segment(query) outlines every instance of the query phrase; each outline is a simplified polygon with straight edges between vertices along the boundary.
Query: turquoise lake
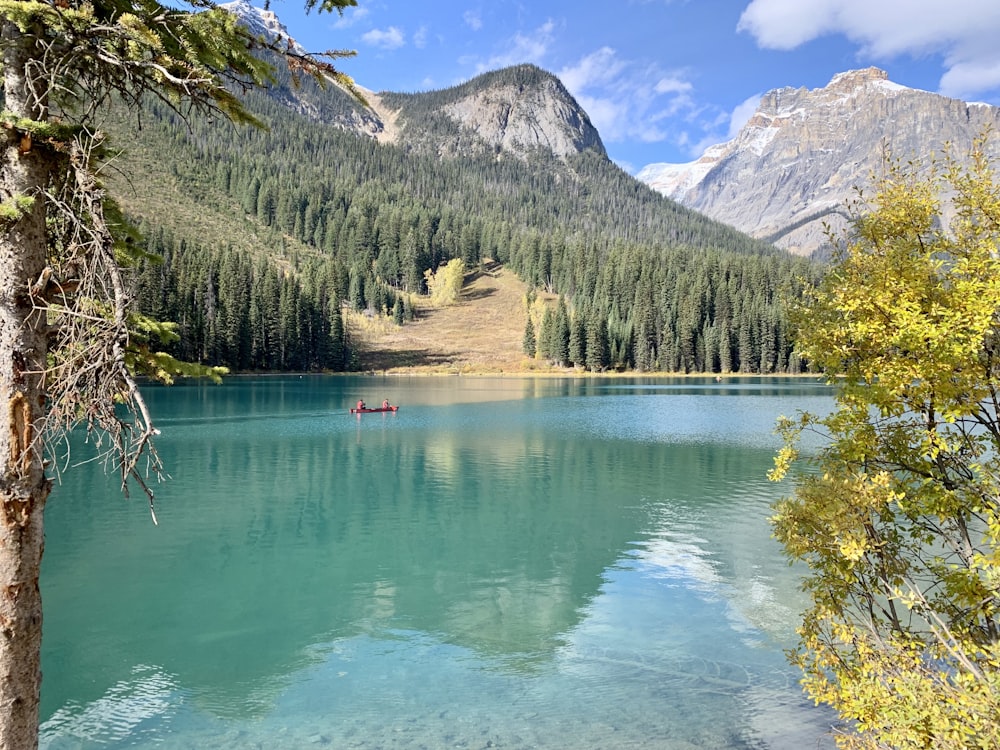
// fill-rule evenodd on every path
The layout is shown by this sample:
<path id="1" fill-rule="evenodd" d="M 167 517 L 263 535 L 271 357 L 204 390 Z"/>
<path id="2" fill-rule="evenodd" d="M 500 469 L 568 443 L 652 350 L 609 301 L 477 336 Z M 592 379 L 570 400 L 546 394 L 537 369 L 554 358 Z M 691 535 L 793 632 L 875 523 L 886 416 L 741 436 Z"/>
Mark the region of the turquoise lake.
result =
<path id="1" fill-rule="evenodd" d="M 194 383 L 144 390 L 161 433 L 157 446 L 171 478 L 156 486 L 156 526 L 140 491 L 127 500 L 78 443 L 46 509 L 47 540 L 42 579 L 44 606 L 42 748 L 477 748 L 790 750 L 831 747 L 832 714 L 806 700 L 782 652 L 795 644 L 795 625 L 806 602 L 767 525 L 771 503 L 790 489 L 765 479 L 778 443 L 774 419 L 803 410 L 825 413 L 832 407 L 831 391 L 809 379 L 565 379 L 288 376 L 228 379 L 222 386 Z M 398 414 L 348 414 L 357 399 L 400 404 Z"/>

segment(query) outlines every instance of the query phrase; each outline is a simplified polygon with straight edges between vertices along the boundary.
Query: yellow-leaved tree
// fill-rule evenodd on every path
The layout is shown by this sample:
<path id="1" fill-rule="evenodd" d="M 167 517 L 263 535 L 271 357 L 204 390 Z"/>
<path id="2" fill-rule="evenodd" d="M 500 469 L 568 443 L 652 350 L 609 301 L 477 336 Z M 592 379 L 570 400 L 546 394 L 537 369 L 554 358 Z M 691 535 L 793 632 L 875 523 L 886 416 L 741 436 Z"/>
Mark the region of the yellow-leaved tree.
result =
<path id="1" fill-rule="evenodd" d="M 1000 740 L 1000 187 L 984 150 L 985 136 L 966 159 L 946 158 L 926 165 L 889 163 L 872 199 L 862 205 L 825 278 L 798 313 L 800 352 L 836 385 L 836 409 L 828 415 L 805 414 L 779 422 L 785 441 L 771 478 L 782 479 L 799 461 L 807 465 L 797 474 L 794 495 L 777 503 L 773 530 L 790 557 L 808 565 L 804 586 L 812 600 L 800 628 L 800 645 L 791 657 L 803 670 L 807 694 L 835 708 L 846 721 L 836 740 L 842 748 L 999 748 Z M 823 434 L 822 448 L 809 457 L 800 454 L 799 439 L 804 429 Z"/>
<path id="2" fill-rule="evenodd" d="M 430 296 L 433 302 L 440 305 L 451 305 L 458 301 L 463 287 L 466 268 L 461 258 L 455 258 L 442 265 L 434 272 L 428 269 L 424 273 Z"/>

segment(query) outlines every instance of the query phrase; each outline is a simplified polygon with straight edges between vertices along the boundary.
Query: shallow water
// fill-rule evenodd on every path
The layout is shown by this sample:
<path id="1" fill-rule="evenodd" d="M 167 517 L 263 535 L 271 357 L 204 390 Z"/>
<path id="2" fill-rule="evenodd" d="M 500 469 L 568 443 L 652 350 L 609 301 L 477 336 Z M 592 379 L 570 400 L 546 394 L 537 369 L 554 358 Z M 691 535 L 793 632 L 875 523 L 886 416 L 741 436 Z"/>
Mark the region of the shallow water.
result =
<path id="1" fill-rule="evenodd" d="M 142 497 L 124 501 L 96 462 L 68 470 L 46 509 L 43 748 L 343 748 L 785 748 L 829 747 L 830 715 L 805 700 L 781 651 L 793 645 L 796 614 L 802 607 L 795 572 L 787 567 L 766 524 L 770 504 L 784 489 L 765 480 L 778 439 L 771 432 L 777 415 L 829 409 L 830 392 L 808 380 L 676 380 L 330 377 L 232 378 L 222 386 L 191 384 L 145 391 L 161 430 L 160 453 L 174 478 L 158 487 L 156 527 Z M 348 415 L 358 397 L 401 404 L 397 414 Z M 73 461 L 86 457 L 86 446 L 74 445 Z"/>

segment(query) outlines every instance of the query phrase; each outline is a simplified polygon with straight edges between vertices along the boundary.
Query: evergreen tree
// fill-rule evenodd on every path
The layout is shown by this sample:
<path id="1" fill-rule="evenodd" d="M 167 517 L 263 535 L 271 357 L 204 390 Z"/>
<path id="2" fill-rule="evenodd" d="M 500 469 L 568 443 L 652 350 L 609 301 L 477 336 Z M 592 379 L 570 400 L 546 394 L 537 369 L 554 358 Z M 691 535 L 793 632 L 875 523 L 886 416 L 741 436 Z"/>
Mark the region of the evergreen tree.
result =
<path id="1" fill-rule="evenodd" d="M 586 365 L 586 349 L 587 325 L 585 317 L 583 313 L 579 311 L 573 316 L 570 328 L 570 336 L 568 346 L 568 355 L 570 363 L 577 366 L 582 367 Z"/>
<path id="2" fill-rule="evenodd" d="M 569 339 L 570 335 L 569 324 L 569 318 L 564 297 L 560 296 L 550 333 L 549 349 L 551 358 L 562 367 L 569 363 Z"/>
<path id="3" fill-rule="evenodd" d="M 340 302 L 336 300 L 331 303 L 330 318 L 330 335 L 331 341 L 330 356 L 328 367 L 335 371 L 344 371 L 347 367 L 347 341 L 345 328 L 340 308 Z"/>
<path id="4" fill-rule="evenodd" d="M 586 350 L 586 367 L 593 372 L 603 372 L 610 366 L 610 355 L 607 322 L 606 318 L 597 315 L 589 317 L 588 323 Z"/>
<path id="5" fill-rule="evenodd" d="M 530 314 L 528 314 L 522 342 L 523 353 L 532 358 L 536 355 L 536 340 L 534 328 Z"/>
<path id="6" fill-rule="evenodd" d="M 365 293 L 365 279 L 363 271 L 356 266 L 352 266 L 350 271 L 348 295 L 352 308 L 356 311 L 361 311 L 365 309 L 367 304 Z"/>
<path id="7" fill-rule="evenodd" d="M 543 313 L 538 336 L 538 345 L 537 349 L 539 356 L 545 359 L 549 359 L 553 358 L 552 346 L 553 340 L 553 330 L 555 327 L 555 317 L 551 307 L 546 306 Z"/>

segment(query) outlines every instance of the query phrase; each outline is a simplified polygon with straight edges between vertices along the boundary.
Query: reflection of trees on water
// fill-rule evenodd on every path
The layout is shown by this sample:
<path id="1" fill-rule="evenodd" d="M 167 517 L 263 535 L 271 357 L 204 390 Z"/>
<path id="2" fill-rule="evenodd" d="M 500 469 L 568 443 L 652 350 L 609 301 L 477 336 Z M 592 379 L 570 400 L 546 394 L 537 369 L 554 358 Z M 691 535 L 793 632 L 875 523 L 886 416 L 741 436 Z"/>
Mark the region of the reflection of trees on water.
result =
<path id="1" fill-rule="evenodd" d="M 47 710 L 62 704 L 63 695 L 95 698 L 137 664 L 159 664 L 202 704 L 221 714 L 267 708 L 269 689 L 280 690 L 284 676 L 310 660 L 311 646 L 361 634 L 388 636 L 394 630 L 420 631 L 485 656 L 509 669 L 532 670 L 548 662 L 600 593 L 605 571 L 648 535 L 662 532 L 662 507 L 671 507 L 677 524 L 697 525 L 725 506 L 725 482 L 765 471 L 769 455 L 719 449 L 710 445 L 643 443 L 560 436 L 558 429 L 492 429 L 488 419 L 438 433 L 430 428 L 345 431 L 295 437 L 265 424 L 241 432 L 238 419 L 222 440 L 203 424 L 176 427 L 160 445 L 168 466 L 183 467 L 176 480 L 160 489 L 161 527 L 153 528 L 144 515 L 114 499 L 104 479 L 77 472 L 64 492 L 75 504 L 54 514 L 47 581 L 59 606 L 46 634 L 47 659 L 59 661 L 60 684 L 46 684 Z M 114 630 L 114 659 L 100 644 Z M 750 540 L 733 538 L 735 548 L 749 550 Z M 724 533 L 722 522 L 708 525 Z"/>

